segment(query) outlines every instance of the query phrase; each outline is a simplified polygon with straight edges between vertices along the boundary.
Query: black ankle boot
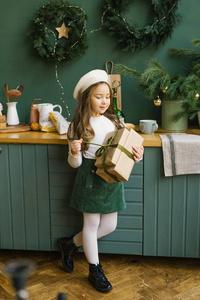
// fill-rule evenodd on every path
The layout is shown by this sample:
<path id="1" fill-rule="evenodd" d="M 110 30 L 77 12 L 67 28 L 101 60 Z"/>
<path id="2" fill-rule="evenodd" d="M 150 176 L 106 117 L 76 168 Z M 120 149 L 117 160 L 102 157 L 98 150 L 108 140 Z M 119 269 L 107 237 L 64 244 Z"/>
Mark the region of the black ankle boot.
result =
<path id="1" fill-rule="evenodd" d="M 112 286 L 105 276 L 103 271 L 102 266 L 101 264 L 96 265 L 94 264 L 89 264 L 89 275 L 88 279 L 92 284 L 97 291 L 105 293 L 110 291 L 113 289 Z"/>
<path id="2" fill-rule="evenodd" d="M 60 250 L 61 254 L 61 258 L 63 266 L 66 271 L 66 272 L 70 273 L 73 271 L 74 267 L 73 259 L 76 252 L 77 252 L 78 248 L 74 243 L 73 240 L 73 235 L 72 237 L 66 238 L 62 238 L 58 239 L 58 243 Z"/>

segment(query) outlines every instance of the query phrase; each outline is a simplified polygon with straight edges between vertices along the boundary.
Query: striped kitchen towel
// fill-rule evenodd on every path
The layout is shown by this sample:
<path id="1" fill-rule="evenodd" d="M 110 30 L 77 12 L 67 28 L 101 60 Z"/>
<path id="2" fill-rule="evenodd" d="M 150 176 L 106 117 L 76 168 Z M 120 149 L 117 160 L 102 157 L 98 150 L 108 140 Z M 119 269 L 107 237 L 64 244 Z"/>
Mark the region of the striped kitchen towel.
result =
<path id="1" fill-rule="evenodd" d="M 162 141 L 162 145 L 164 165 L 164 172 L 165 176 L 171 176 L 189 174 L 200 174 L 200 136 L 191 134 L 181 133 L 174 133 L 169 135 L 159 135 Z"/>

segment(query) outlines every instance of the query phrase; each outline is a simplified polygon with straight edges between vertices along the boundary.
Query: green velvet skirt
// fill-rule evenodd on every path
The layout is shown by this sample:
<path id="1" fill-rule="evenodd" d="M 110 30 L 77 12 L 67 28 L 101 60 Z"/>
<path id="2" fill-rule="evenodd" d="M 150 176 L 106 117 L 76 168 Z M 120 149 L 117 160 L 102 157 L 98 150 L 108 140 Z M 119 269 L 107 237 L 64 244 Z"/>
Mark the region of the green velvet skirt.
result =
<path id="1" fill-rule="evenodd" d="M 125 203 L 124 194 L 124 186 L 122 182 L 112 183 L 108 183 L 96 174 L 96 168 L 94 164 L 96 160 L 84 158 L 82 164 L 78 169 L 78 170 L 73 190 L 70 206 L 74 208 L 79 211 L 89 213 L 98 213 L 105 214 L 122 210 L 126 207 Z"/>

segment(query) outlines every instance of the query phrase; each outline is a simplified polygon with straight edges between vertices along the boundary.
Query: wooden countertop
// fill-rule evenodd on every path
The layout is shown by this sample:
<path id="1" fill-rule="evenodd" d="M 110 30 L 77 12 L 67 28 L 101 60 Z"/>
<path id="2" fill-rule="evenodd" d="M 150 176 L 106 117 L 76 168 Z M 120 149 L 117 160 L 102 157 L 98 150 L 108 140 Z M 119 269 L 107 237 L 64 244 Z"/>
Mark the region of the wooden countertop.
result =
<path id="1" fill-rule="evenodd" d="M 48 144 L 67 145 L 68 141 L 67 138 L 67 134 L 61 135 L 60 135 L 56 132 L 49 133 L 45 132 L 35 131 L 25 131 L 27 132 L 7 133 L 0 133 L 0 143 L 9 144 Z M 150 147 L 161 147 L 162 145 L 161 140 L 159 135 L 162 134 L 169 134 L 173 132 L 174 131 L 168 131 L 160 129 L 158 129 L 155 133 L 151 134 L 141 134 L 138 128 L 138 126 L 136 126 L 136 130 L 144 139 L 144 141 L 143 146 Z M 178 131 L 181 132 L 186 132 L 184 131 Z"/>
<path id="2" fill-rule="evenodd" d="M 0 143 L 15 144 L 56 144 L 65 145 L 68 143 L 67 138 L 67 134 L 61 135 L 60 135 L 56 132 L 46 133 L 48 132 L 32 131 L 25 131 L 27 132 L 7 133 L 1 133 L 0 136 Z"/>

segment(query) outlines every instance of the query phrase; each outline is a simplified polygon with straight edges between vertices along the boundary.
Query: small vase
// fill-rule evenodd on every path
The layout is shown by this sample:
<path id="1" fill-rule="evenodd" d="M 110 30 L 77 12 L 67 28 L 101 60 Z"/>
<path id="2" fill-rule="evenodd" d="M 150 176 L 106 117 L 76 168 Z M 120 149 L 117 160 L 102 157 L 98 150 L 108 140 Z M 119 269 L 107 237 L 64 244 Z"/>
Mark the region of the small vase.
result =
<path id="1" fill-rule="evenodd" d="M 17 125 L 19 124 L 19 120 L 16 106 L 17 104 L 17 102 L 8 102 L 7 105 L 7 124 L 10 125 Z"/>
<path id="2" fill-rule="evenodd" d="M 182 110 L 182 104 L 185 102 L 182 100 L 173 100 L 169 101 L 165 100 L 162 103 L 162 129 L 167 130 L 177 131 L 186 130 L 188 127 L 188 117 L 186 116 L 181 117 L 178 121 L 175 121 L 174 118 L 176 115 L 176 114 L 181 112 Z"/>

